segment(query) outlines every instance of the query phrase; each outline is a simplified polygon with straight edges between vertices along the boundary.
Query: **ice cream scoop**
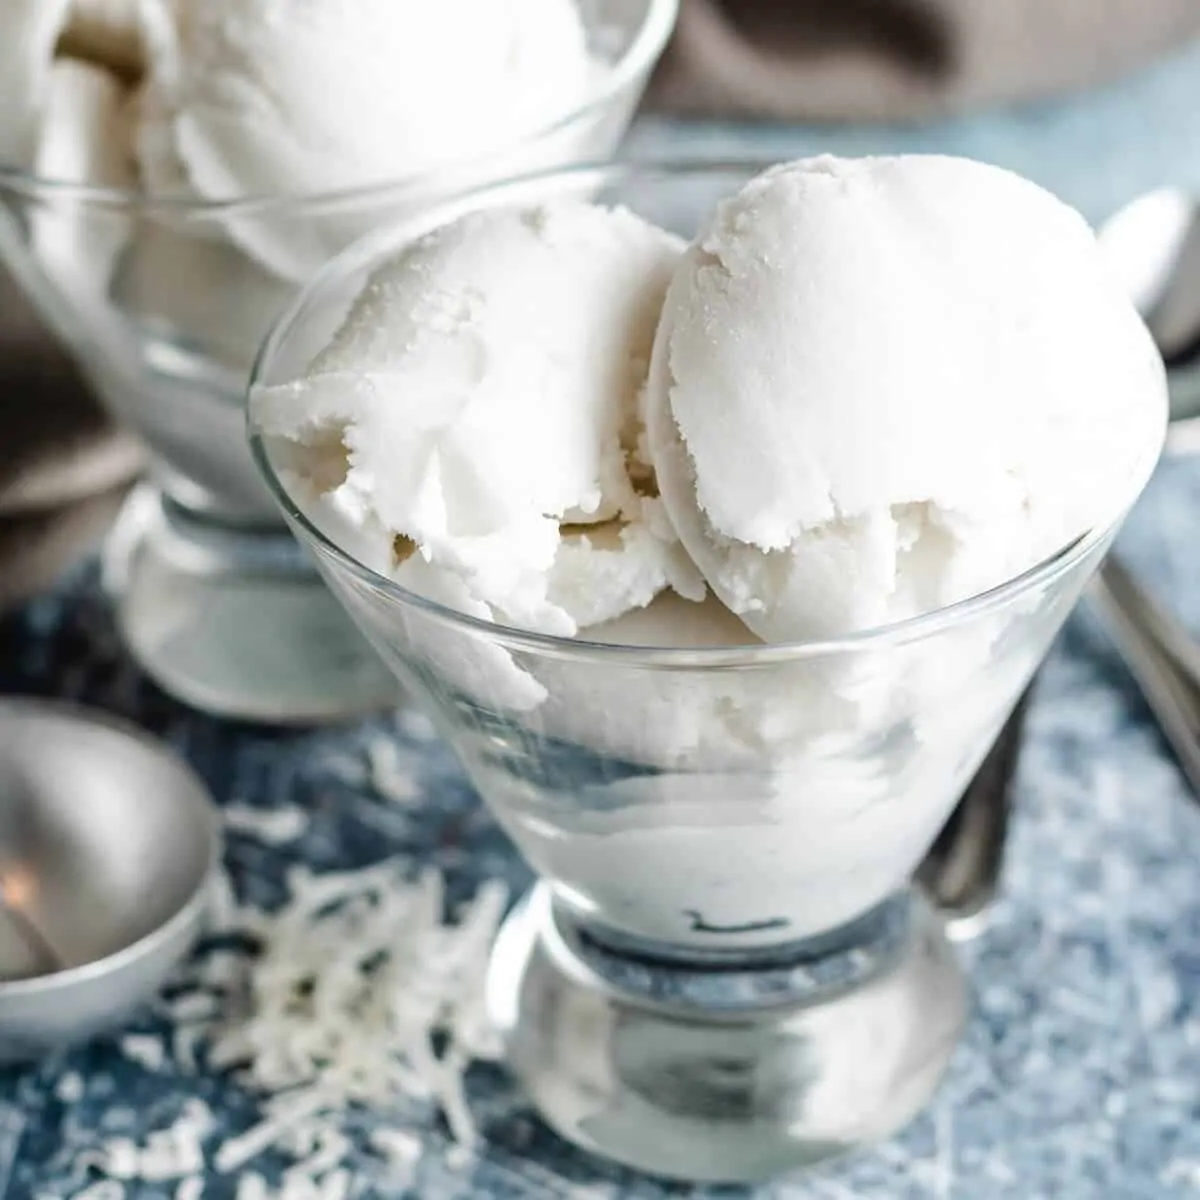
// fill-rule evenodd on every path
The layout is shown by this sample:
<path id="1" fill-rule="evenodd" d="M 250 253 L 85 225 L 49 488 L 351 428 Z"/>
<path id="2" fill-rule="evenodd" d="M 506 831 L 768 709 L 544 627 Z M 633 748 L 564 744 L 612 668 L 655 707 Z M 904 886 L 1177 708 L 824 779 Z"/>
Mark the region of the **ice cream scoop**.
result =
<path id="1" fill-rule="evenodd" d="M 151 86 L 165 101 L 158 114 L 166 122 L 193 187 L 212 200 L 262 194 L 303 194 L 384 182 L 475 154 L 527 133 L 554 110 L 565 115 L 587 93 L 589 61 L 582 23 L 572 0 L 523 0 L 519 3 L 472 0 L 322 0 L 302 4 L 248 3 L 244 0 L 151 0 L 143 6 L 151 50 Z"/>
<path id="2" fill-rule="evenodd" d="M 181 176 L 187 191 L 217 201 L 247 197 L 312 195 L 415 178 L 436 169 L 484 158 L 567 116 L 589 96 L 595 70 L 575 0 L 438 0 L 322 0 L 301 4 L 247 3 L 243 0 L 146 0 L 142 9 L 150 68 L 138 145 L 143 173 L 151 181 Z M 261 215 L 231 224 L 231 231 L 251 254 L 284 278 L 300 280 L 318 264 L 321 251 Z"/>
<path id="3" fill-rule="evenodd" d="M 1031 182 L 989 165 L 938 155 L 854 160 L 813 159 L 772 168 L 719 205 L 678 266 L 664 306 L 647 396 L 648 431 L 663 499 L 684 543 L 715 592 L 757 633 L 771 642 L 817 638 L 888 624 L 978 594 L 1015 576 L 1112 516 L 1112 506 L 1149 472 L 1160 446 L 1166 411 L 1163 365 L 1142 322 L 1105 266 L 1090 230 L 1078 214 Z"/>
<path id="4" fill-rule="evenodd" d="M 647 603 L 668 585 L 699 599 L 705 591 L 654 497 L 651 467 L 640 457 L 640 400 L 659 308 L 682 243 L 627 211 L 568 201 L 525 208 L 499 208 L 468 215 L 409 244 L 371 276 L 337 333 L 297 380 L 255 390 L 252 415 L 266 436 L 286 444 L 288 461 L 320 512 L 371 566 L 424 593 L 432 586 L 430 569 L 455 575 L 457 582 L 438 585 L 499 619 L 566 635 Z"/>

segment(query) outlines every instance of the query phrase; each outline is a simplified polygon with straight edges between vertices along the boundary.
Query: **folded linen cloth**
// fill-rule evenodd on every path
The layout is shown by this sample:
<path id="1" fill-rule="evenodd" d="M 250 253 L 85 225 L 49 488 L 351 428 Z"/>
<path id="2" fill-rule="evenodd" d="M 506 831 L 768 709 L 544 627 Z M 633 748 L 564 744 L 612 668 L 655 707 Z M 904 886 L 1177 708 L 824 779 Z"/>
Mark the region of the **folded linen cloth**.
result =
<path id="1" fill-rule="evenodd" d="M 1195 0 L 682 0 L 678 28 L 653 83 L 648 103 L 657 110 L 711 117 L 762 117 L 801 121 L 912 121 L 1061 93 L 1108 81 L 1152 60 L 1200 34 L 1200 4 Z"/>

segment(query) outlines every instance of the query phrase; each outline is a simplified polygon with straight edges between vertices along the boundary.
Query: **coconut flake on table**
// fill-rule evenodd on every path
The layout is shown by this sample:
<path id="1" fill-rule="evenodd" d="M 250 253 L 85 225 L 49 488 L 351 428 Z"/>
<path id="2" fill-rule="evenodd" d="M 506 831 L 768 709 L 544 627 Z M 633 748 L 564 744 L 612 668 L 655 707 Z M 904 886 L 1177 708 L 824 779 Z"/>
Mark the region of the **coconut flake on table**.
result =
<path id="1" fill-rule="evenodd" d="M 168 1062 L 168 1050 L 163 1038 L 153 1034 L 124 1034 L 119 1040 L 118 1044 L 122 1054 L 131 1061 L 136 1063 L 148 1071 L 155 1072 L 160 1071 Z"/>
<path id="2" fill-rule="evenodd" d="M 96 1150 L 86 1150 L 76 1156 L 75 1165 L 78 1169 L 90 1168 L 101 1172 L 111 1180 L 126 1181 L 163 1182 L 190 1177 L 203 1170 L 205 1164 L 204 1143 L 216 1126 L 212 1111 L 203 1100 L 192 1098 L 185 1101 L 181 1113 L 170 1126 L 150 1133 L 142 1144 L 129 1137 L 110 1138 Z"/>
<path id="3" fill-rule="evenodd" d="M 278 846 L 293 842 L 302 836 L 309 824 L 308 814 L 301 808 L 293 806 L 255 807 L 246 804 L 230 803 L 222 808 L 222 820 L 228 830 L 250 836 L 267 845 Z"/>
<path id="4" fill-rule="evenodd" d="M 239 932 L 258 947 L 257 953 L 218 946 L 203 949 L 165 1008 L 192 1036 L 184 1041 L 187 1056 L 198 1046 L 210 1068 L 226 1069 L 260 1100 L 261 1120 L 242 1132 L 217 1141 L 212 1111 L 202 1099 L 188 1099 L 176 1121 L 140 1140 L 118 1136 L 75 1155 L 75 1167 L 108 1176 L 78 1195 L 124 1196 L 123 1183 L 180 1181 L 177 1194 L 187 1199 L 205 1173 L 238 1174 L 240 1194 L 303 1200 L 347 1195 L 353 1178 L 345 1164 L 354 1147 L 342 1124 L 350 1107 L 364 1104 L 385 1117 L 405 1102 L 433 1103 L 442 1111 L 456 1143 L 469 1148 L 478 1138 L 464 1093 L 464 1074 L 473 1061 L 498 1057 L 499 1039 L 485 1015 L 483 987 L 492 942 L 505 907 L 506 891 L 500 883 L 485 883 L 451 923 L 445 919 L 443 881 L 434 869 L 412 879 L 410 863 L 395 860 L 356 870 L 318 874 L 298 866 L 288 873 L 290 898 L 276 913 L 238 907 L 223 932 Z M 384 1157 L 399 1162 L 401 1143 L 420 1151 L 420 1137 L 403 1129 L 386 1127 L 370 1140 Z M 292 1157 L 276 1191 L 247 1167 L 267 1151 Z M 60 1082 L 60 1097 L 67 1103 L 82 1095 L 83 1081 L 76 1075 Z M 126 1035 L 121 1047 L 143 1061 L 150 1036 Z"/>
<path id="5" fill-rule="evenodd" d="M 422 793 L 414 774 L 412 761 L 406 762 L 394 736 L 385 733 L 371 736 L 364 749 L 367 759 L 371 786 L 381 798 L 402 805 L 409 805 L 421 798 Z"/>
<path id="6" fill-rule="evenodd" d="M 267 1150 L 281 1150 L 296 1157 L 289 1177 L 297 1188 L 335 1177 L 352 1145 L 340 1127 L 347 1108 L 362 1104 L 384 1113 L 403 1100 L 435 1103 L 443 1112 L 454 1138 L 470 1146 L 477 1136 L 465 1098 L 463 1076 L 472 1060 L 497 1057 L 499 1041 L 484 1012 L 483 985 L 491 944 L 505 905 L 505 889 L 487 882 L 452 924 L 445 921 L 442 881 L 432 869 L 413 881 L 409 863 L 390 861 L 369 868 L 320 875 L 298 866 L 289 873 L 290 900 L 276 913 L 241 909 L 235 926 L 260 947 L 257 955 L 242 955 L 240 973 L 227 947 L 202 953 L 186 989 L 167 1004 L 183 1021 L 194 1022 L 200 1049 L 210 1068 L 232 1070 L 237 1081 L 262 1098 L 262 1121 L 212 1148 L 208 1161 L 220 1173 L 238 1172 Z M 138 1172 L 141 1158 L 119 1145 L 124 1170 Z"/>

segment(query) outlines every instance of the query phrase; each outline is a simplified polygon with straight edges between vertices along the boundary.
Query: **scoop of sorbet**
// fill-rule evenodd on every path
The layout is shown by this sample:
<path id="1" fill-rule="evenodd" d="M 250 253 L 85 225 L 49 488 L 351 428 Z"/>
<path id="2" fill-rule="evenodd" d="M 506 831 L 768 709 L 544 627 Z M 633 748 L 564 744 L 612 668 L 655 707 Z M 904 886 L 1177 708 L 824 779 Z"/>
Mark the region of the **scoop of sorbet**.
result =
<path id="1" fill-rule="evenodd" d="M 1167 407 L 1162 363 L 1140 318 L 1107 270 L 1093 236 L 1081 216 L 1035 184 L 996 167 L 948 157 L 821 158 L 780 166 L 756 178 L 719 206 L 675 271 L 656 337 L 646 419 L 662 497 L 686 547 L 720 598 L 759 635 L 773 642 L 827 636 L 893 622 L 980 593 L 1032 567 L 1117 511 L 1148 473 L 1160 449 Z"/>

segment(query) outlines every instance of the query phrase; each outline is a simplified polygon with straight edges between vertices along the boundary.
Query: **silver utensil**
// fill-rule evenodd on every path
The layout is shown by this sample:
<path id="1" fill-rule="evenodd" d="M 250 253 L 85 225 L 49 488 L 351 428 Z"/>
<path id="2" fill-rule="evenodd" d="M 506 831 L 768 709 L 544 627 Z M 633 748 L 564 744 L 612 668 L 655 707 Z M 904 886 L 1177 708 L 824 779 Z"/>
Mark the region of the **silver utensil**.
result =
<path id="1" fill-rule="evenodd" d="M 1114 214 L 1096 231 L 1101 249 L 1145 320 L 1167 365 L 1170 408 L 1167 452 L 1188 453 L 1200 451 L 1200 205 L 1190 194 L 1171 187 L 1147 193 Z"/>
<path id="2" fill-rule="evenodd" d="M 1167 452 L 1181 454 L 1200 452 L 1200 203 L 1181 189 L 1165 188 L 1146 194 L 1115 213 L 1098 231 L 1099 244 L 1147 323 L 1167 367 L 1170 407 Z M 1091 586 L 1089 598 L 1092 609 L 1138 685 L 1191 786 L 1200 796 L 1200 646 L 1180 623 L 1139 584 L 1117 556 L 1110 554 Z"/>
<path id="3" fill-rule="evenodd" d="M 0 700 L 0 1062 L 29 1058 L 119 1026 L 156 991 L 193 944 L 202 927 L 218 851 L 218 824 L 214 806 L 201 783 L 175 755 L 145 734 L 116 720 L 69 706 L 29 700 Z"/>
<path id="4" fill-rule="evenodd" d="M 948 932 L 958 940 L 979 932 L 984 914 L 995 898 L 1004 860 L 1025 723 L 1035 684 L 1031 684 L 1019 699 L 999 735 L 928 854 L 917 878 L 945 921 Z"/>
<path id="5" fill-rule="evenodd" d="M 64 962 L 22 906 L 20 888 L 11 878 L 0 876 L 0 918 L 6 923 L 11 940 L 14 935 L 20 944 L 18 953 L 26 953 L 32 965 L 31 969 L 19 973 L 23 975 L 38 975 L 47 974 L 64 968 Z M 4 961 L 4 956 L 0 952 L 0 962 Z"/>
<path id="6" fill-rule="evenodd" d="M 1110 554 L 1091 586 L 1090 599 L 1092 608 L 1140 689 L 1192 789 L 1200 796 L 1200 646 L 1180 623 L 1139 584 L 1120 559 Z"/>

